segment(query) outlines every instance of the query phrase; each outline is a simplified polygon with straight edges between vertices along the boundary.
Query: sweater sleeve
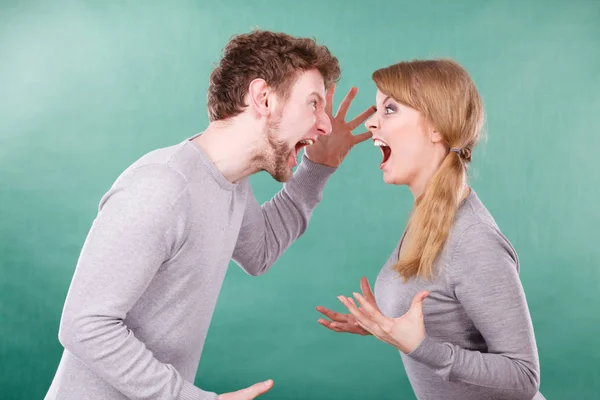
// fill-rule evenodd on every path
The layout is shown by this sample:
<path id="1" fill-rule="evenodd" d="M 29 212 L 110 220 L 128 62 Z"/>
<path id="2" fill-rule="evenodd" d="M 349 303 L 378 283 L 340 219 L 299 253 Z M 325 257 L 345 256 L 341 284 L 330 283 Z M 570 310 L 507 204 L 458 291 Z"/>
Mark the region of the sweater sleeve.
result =
<path id="1" fill-rule="evenodd" d="M 514 399 L 533 399 L 539 388 L 540 378 L 538 354 L 531 320 L 523 288 L 519 278 L 517 256 L 509 242 L 493 227 L 480 223 L 470 227 L 462 234 L 448 268 L 450 283 L 458 300 L 487 344 L 487 352 L 465 349 L 451 343 L 439 343 L 429 336 L 408 356 L 428 366 L 446 380 L 498 389 Z"/>
<path id="2" fill-rule="evenodd" d="M 246 207 L 239 236 L 232 258 L 239 265 L 249 274 L 254 276 L 262 274 L 267 271 L 282 254 L 288 249 L 290 245 L 306 231 L 313 211 L 322 199 L 322 193 L 326 183 L 331 175 L 335 172 L 335 168 L 313 162 L 303 155 L 302 160 L 290 181 L 285 183 L 283 188 L 270 200 L 260 206 L 249 188 Z"/>
<path id="3" fill-rule="evenodd" d="M 186 189 L 184 183 L 162 169 L 155 167 L 143 167 L 130 181 L 129 185 L 116 185 L 102 199 L 99 210 L 86 239 L 67 295 L 59 329 L 59 339 L 62 345 L 92 371 L 130 399 L 213 400 L 217 398 L 215 393 L 203 391 L 184 379 L 173 366 L 159 361 L 124 323 L 126 315 L 143 293 L 160 267 L 177 247 L 181 235 L 184 216 L 177 206 Z"/>

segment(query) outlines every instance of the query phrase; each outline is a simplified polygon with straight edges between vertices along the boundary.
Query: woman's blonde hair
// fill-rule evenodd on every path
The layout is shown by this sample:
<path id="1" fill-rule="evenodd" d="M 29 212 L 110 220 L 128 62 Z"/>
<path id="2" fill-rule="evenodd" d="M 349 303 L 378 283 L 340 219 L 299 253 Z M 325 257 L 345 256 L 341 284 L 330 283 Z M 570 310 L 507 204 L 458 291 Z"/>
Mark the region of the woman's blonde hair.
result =
<path id="1" fill-rule="evenodd" d="M 427 184 L 423 194 L 416 200 L 414 209 L 408 223 L 406 237 L 410 237 L 409 245 L 404 249 L 394 268 L 405 280 L 417 276 L 427 279 L 433 275 L 433 265 L 444 245 L 460 203 L 463 184 L 466 180 L 467 167 L 471 160 L 471 151 L 479 140 L 484 121 L 484 113 L 482 101 L 470 76 L 459 64 L 451 60 L 416 60 L 398 63 L 375 71 L 372 77 L 379 90 L 399 102 L 421 112 L 428 126 L 432 126 L 442 137 L 448 147 L 449 152 L 436 172 Z"/>

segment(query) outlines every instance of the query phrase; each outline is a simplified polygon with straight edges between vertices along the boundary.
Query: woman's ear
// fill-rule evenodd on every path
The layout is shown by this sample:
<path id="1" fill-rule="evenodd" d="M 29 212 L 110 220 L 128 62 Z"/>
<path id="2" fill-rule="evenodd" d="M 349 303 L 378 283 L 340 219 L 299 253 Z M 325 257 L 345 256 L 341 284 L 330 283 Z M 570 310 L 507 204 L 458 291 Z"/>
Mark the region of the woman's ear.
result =
<path id="1" fill-rule="evenodd" d="M 425 130 L 429 139 L 432 144 L 435 144 L 443 141 L 444 139 L 443 137 L 431 122 L 430 122 L 426 120 L 424 122 Z"/>
<path id="2" fill-rule="evenodd" d="M 444 139 L 443 137 L 433 125 L 429 125 L 428 128 L 429 138 L 432 143 L 435 144 L 443 141 Z"/>
<path id="3" fill-rule="evenodd" d="M 434 143 L 438 143 L 444 140 L 442 136 L 438 131 L 434 129 L 431 133 L 430 136 L 430 140 Z"/>

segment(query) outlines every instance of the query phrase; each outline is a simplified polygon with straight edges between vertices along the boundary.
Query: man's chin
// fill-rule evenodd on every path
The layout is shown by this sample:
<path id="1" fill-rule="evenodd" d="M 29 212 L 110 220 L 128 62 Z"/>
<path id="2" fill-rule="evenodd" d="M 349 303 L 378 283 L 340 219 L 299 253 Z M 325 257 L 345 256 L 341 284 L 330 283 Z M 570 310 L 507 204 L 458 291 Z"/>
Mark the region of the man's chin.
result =
<path id="1" fill-rule="evenodd" d="M 274 156 L 271 160 L 263 169 L 267 172 L 277 181 L 283 183 L 289 181 L 293 175 L 293 169 L 297 164 L 297 156 L 293 148 L 285 150 L 282 148 L 274 148 L 273 151 Z"/>
<path id="2" fill-rule="evenodd" d="M 271 173 L 271 176 L 277 181 L 281 183 L 283 183 L 287 182 L 292 178 L 293 174 L 292 170 L 293 169 L 289 168 L 284 171 L 281 170 L 276 173 Z"/>
<path id="3" fill-rule="evenodd" d="M 274 179 L 279 182 L 284 183 L 288 181 L 292 178 L 293 174 L 292 167 L 290 167 L 288 163 L 281 163 L 281 164 L 277 166 L 274 170 L 268 171 L 268 172 L 273 178 Z"/>

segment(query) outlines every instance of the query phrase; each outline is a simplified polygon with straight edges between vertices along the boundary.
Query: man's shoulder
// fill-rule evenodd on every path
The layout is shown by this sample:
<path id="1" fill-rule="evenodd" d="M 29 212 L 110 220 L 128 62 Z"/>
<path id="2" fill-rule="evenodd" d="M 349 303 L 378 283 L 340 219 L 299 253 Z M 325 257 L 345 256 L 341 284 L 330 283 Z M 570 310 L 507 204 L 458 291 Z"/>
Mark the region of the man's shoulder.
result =
<path id="1" fill-rule="evenodd" d="M 171 165 L 171 160 L 176 153 L 179 145 L 156 149 L 146 153 L 143 155 L 121 172 L 104 196 L 102 201 L 118 192 L 122 192 L 129 197 L 135 197 L 161 203 L 174 203 L 181 194 L 186 188 L 188 183 L 184 175 Z"/>

